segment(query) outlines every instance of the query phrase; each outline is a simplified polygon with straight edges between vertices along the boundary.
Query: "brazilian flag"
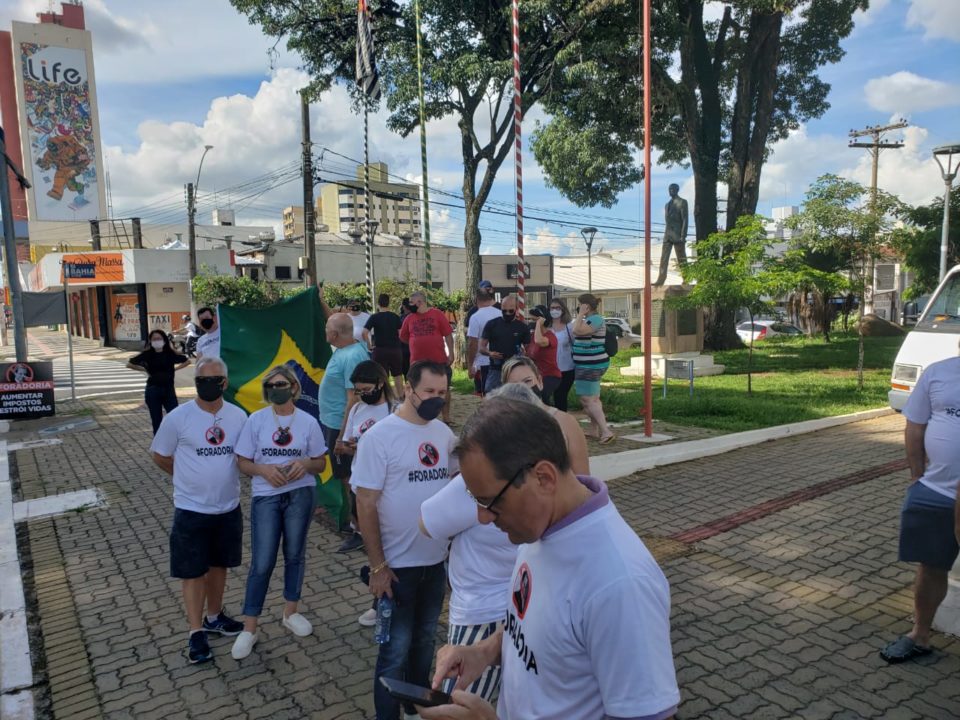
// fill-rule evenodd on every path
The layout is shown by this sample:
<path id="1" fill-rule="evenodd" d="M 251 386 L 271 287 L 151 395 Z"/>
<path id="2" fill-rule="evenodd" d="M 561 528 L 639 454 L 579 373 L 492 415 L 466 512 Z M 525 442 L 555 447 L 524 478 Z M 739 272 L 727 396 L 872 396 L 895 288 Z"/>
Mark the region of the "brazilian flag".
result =
<path id="1" fill-rule="evenodd" d="M 318 420 L 318 388 L 327 363 L 331 355 L 331 349 L 325 338 L 325 319 L 316 289 L 308 289 L 275 305 L 265 308 L 250 308 L 220 305 L 218 309 L 221 331 L 221 355 L 229 370 L 229 382 L 225 398 L 250 413 L 267 406 L 262 397 L 262 383 L 265 376 L 273 367 L 284 365 L 294 372 L 301 386 L 301 395 L 296 405 Z M 349 503 L 344 501 L 341 483 L 332 478 L 329 462 L 317 481 L 318 503 L 327 509 L 331 516 L 343 522 L 349 519 Z"/>

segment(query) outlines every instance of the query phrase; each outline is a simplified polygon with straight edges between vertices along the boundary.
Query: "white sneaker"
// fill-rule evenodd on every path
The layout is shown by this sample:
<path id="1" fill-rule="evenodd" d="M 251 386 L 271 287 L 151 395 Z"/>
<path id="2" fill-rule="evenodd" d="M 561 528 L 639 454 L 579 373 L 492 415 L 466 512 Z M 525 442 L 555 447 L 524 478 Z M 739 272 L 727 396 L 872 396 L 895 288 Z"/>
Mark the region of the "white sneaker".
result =
<path id="1" fill-rule="evenodd" d="M 299 613 L 294 613 L 288 617 L 284 616 L 282 620 L 282 625 L 288 629 L 296 636 L 303 637 L 310 635 L 313 631 L 313 627 L 309 620 Z"/>
<path id="2" fill-rule="evenodd" d="M 376 619 L 377 613 L 374 608 L 371 608 L 366 611 L 358 618 L 358 622 L 361 626 L 368 627 L 372 627 L 376 625 Z"/>
<path id="3" fill-rule="evenodd" d="M 231 650 L 231 656 L 236 660 L 240 660 L 249 656 L 258 639 L 257 633 L 251 633 L 247 631 L 242 631 L 236 638 Z"/>

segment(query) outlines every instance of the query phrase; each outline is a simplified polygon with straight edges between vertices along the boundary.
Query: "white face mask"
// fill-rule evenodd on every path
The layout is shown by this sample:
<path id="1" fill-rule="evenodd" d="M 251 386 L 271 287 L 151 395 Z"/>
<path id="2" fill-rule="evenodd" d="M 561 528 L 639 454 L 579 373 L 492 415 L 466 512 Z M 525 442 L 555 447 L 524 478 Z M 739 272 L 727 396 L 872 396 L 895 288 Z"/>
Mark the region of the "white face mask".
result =
<path id="1" fill-rule="evenodd" d="M 555 319 L 559 319 L 562 315 L 562 310 L 556 309 L 552 309 L 551 308 L 550 313 L 551 318 Z"/>
<path id="2" fill-rule="evenodd" d="M 164 342 L 161 340 L 153 340 L 155 341 L 151 341 L 151 345 L 155 350 L 159 351 L 163 349 L 164 347 Z"/>

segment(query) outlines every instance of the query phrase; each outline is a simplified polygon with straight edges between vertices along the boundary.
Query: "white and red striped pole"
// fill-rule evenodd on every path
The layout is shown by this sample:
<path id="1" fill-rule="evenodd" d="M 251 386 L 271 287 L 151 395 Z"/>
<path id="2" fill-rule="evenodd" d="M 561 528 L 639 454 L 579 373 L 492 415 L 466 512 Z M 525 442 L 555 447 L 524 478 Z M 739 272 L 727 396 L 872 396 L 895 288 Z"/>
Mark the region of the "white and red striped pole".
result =
<path id="1" fill-rule="evenodd" d="M 525 312 L 525 267 L 523 249 L 523 202 L 522 179 L 522 146 L 521 142 L 522 102 L 520 64 L 519 0 L 512 0 L 512 36 L 514 79 L 514 120 L 515 164 L 516 212 L 517 251 L 517 293 L 518 297 L 517 314 L 523 318 Z"/>

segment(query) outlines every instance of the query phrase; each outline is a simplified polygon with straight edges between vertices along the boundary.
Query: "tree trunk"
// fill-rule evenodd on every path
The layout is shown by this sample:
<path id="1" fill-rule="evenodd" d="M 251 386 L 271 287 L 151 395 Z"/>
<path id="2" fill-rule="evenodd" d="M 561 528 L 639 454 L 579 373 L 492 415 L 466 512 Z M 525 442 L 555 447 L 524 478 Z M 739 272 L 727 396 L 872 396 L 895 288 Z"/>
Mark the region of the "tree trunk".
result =
<path id="1" fill-rule="evenodd" d="M 779 61 L 782 18 L 782 12 L 766 13 L 754 11 L 751 16 L 746 55 L 753 60 L 738 69 L 736 97 L 731 123 L 730 160 L 726 222 L 726 229 L 732 229 L 740 216 L 755 213 L 759 195 L 759 184 L 774 107 L 774 98 L 778 83 L 777 70 Z"/>
<path id="2" fill-rule="evenodd" d="M 752 396 L 752 364 L 754 344 L 754 315 L 751 309 L 749 313 L 751 328 L 751 332 L 748 357 L 748 387 L 747 392 L 748 396 Z"/>

